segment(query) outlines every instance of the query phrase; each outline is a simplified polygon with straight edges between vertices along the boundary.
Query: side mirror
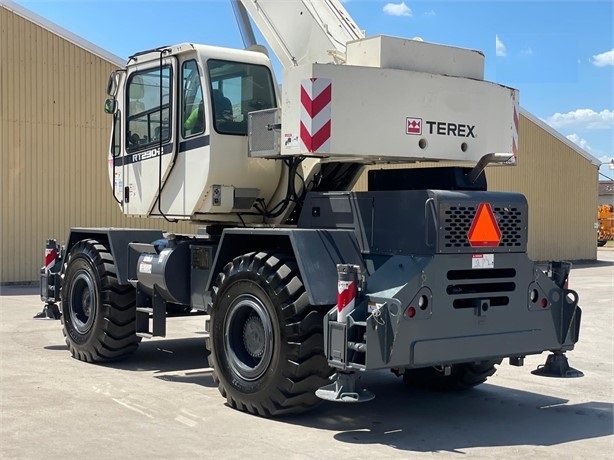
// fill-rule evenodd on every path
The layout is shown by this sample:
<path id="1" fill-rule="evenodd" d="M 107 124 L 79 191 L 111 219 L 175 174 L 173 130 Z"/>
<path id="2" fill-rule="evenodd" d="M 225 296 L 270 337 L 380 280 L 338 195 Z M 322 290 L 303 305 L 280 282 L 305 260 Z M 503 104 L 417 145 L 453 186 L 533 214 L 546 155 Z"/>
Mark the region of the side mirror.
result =
<path id="1" fill-rule="evenodd" d="M 117 102 L 115 99 L 109 98 L 110 99 L 106 99 L 104 109 L 105 113 L 109 114 L 113 114 L 116 112 L 117 108 Z"/>
<path id="2" fill-rule="evenodd" d="M 117 91 L 119 86 L 119 72 L 115 71 L 110 74 L 107 85 L 106 92 L 108 96 L 112 96 L 113 97 L 117 95 Z"/>

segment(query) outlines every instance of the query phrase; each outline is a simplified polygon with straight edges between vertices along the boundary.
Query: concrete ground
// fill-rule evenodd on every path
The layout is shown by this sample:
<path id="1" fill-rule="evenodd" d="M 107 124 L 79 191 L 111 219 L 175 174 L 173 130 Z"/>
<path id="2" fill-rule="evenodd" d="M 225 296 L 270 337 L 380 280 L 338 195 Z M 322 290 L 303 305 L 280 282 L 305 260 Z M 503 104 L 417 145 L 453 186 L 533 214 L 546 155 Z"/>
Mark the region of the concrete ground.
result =
<path id="1" fill-rule="evenodd" d="M 306 415 L 270 420 L 243 414 L 226 406 L 211 378 L 204 359 L 203 316 L 170 320 L 168 338 L 143 342 L 138 352 L 125 362 L 109 365 L 89 365 L 71 358 L 63 341 L 60 322 L 31 319 L 41 308 L 36 288 L 2 287 L 0 303 L 0 458 L 108 458 L 235 458 L 332 459 L 431 458 L 435 455 L 445 458 L 612 458 L 614 447 L 614 247 L 599 248 L 599 263 L 574 266 L 569 286 L 579 292 L 583 315 L 581 338 L 575 350 L 569 354 L 570 364 L 586 373 L 581 379 L 548 379 L 531 375 L 529 371 L 545 361 L 545 355 L 527 358 L 523 368 L 515 368 L 504 362 L 489 382 L 465 393 L 438 394 L 408 390 L 397 378 L 386 372 L 369 373 L 362 382 L 377 395 L 375 401 L 354 406 L 326 402 Z"/>

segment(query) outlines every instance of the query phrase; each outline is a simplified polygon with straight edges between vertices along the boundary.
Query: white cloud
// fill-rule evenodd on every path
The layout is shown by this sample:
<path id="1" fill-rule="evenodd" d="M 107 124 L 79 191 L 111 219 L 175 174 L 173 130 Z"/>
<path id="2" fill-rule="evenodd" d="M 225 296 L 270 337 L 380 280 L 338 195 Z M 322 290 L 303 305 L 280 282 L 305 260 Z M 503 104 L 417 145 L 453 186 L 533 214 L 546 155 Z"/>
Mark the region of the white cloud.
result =
<path id="1" fill-rule="evenodd" d="M 603 53 L 592 56 L 591 63 L 597 67 L 614 66 L 614 49 Z"/>
<path id="2" fill-rule="evenodd" d="M 496 56 L 506 56 L 507 52 L 506 47 L 503 43 L 499 38 L 497 34 L 496 36 Z"/>
<path id="3" fill-rule="evenodd" d="M 528 48 L 521 50 L 520 53 L 523 56 L 528 56 L 533 55 L 533 53 L 532 48 L 528 47 Z"/>
<path id="4" fill-rule="evenodd" d="M 606 129 L 614 127 L 614 112 L 607 109 L 597 112 L 591 109 L 577 109 L 577 110 L 564 113 L 556 113 L 546 119 L 546 122 L 551 126 L 555 128 L 570 127 L 592 129 Z"/>
<path id="5" fill-rule="evenodd" d="M 391 3 L 387 3 L 383 8 L 383 12 L 388 15 L 395 16 L 412 16 L 412 10 L 406 5 L 404 1 L 398 4 Z"/>
<path id="6" fill-rule="evenodd" d="M 425 12 L 424 11 L 423 15 L 429 17 L 435 16 L 436 14 L 434 10 L 430 10 Z"/>
<path id="7" fill-rule="evenodd" d="M 592 149 L 586 140 L 574 133 L 571 134 L 566 136 L 566 138 L 573 142 L 583 149 L 587 151 L 591 151 Z"/>

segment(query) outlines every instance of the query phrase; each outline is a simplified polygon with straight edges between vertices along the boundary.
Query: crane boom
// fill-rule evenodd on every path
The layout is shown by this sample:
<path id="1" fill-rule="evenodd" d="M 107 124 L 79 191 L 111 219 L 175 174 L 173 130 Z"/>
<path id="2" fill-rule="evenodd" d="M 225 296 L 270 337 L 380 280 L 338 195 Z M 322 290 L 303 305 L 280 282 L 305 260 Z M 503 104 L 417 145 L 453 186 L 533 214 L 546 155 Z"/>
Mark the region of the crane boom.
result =
<path id="1" fill-rule="evenodd" d="M 280 61 L 284 68 L 311 63 L 324 63 L 344 61 L 346 42 L 364 38 L 364 34 L 350 16 L 338 0 L 308 0 L 290 1 L 268 0 L 240 0 L 241 4 L 249 14 Z M 240 28 L 246 23 L 239 21 Z M 239 20 L 236 7 L 234 12 Z"/>
<path id="2" fill-rule="evenodd" d="M 247 11 L 243 5 L 241 4 L 239 0 L 231 0 L 231 3 L 233 10 L 245 48 L 247 49 L 256 44 L 256 41 L 252 26 L 251 25 Z"/>

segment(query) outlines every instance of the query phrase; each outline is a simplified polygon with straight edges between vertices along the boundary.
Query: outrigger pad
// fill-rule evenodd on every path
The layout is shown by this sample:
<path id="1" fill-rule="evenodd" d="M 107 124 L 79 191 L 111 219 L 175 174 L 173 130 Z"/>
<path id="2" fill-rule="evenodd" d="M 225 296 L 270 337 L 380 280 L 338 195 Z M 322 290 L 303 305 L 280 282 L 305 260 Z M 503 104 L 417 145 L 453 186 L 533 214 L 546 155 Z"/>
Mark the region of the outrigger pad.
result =
<path id="1" fill-rule="evenodd" d="M 59 320 L 61 316 L 61 313 L 58 307 L 55 303 L 50 303 L 45 305 L 42 311 L 36 314 L 33 318 L 36 319 L 46 319 Z"/>
<path id="2" fill-rule="evenodd" d="M 545 377 L 568 378 L 583 377 L 584 375 L 582 372 L 569 366 L 567 358 L 564 354 L 559 352 L 551 354 L 548 356 L 545 364 L 540 366 L 531 372 L 532 374 Z"/>
<path id="3" fill-rule="evenodd" d="M 320 388 L 316 392 L 316 396 L 322 399 L 335 402 L 353 403 L 360 402 L 366 402 L 374 399 L 375 395 L 368 390 L 357 388 L 356 381 L 356 376 L 352 373 L 339 373 L 333 375 L 335 382 Z"/>

